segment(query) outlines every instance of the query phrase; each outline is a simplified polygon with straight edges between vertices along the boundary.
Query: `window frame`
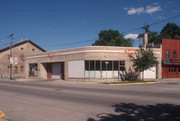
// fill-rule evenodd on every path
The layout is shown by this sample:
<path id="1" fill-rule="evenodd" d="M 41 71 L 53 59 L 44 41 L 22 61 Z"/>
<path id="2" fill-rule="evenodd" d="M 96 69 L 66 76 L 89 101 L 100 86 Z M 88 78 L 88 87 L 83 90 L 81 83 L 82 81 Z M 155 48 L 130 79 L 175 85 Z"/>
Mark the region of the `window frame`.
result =
<path id="1" fill-rule="evenodd" d="M 177 58 L 177 51 L 175 50 L 173 50 L 173 58 Z"/>
<path id="2" fill-rule="evenodd" d="M 166 56 L 165 54 L 166 58 L 170 58 L 170 50 L 168 49 L 166 49 L 166 54 L 165 52 Z"/>

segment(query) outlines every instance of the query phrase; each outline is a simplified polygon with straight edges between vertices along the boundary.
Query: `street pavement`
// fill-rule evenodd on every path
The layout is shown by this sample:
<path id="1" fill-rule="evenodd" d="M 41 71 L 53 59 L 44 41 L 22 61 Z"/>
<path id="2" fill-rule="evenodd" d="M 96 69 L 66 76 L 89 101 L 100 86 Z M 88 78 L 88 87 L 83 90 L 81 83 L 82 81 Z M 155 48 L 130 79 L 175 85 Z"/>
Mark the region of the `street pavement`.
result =
<path id="1" fill-rule="evenodd" d="M 112 86 L 103 84 L 99 84 L 96 82 L 67 82 L 58 80 L 58 81 L 51 80 L 47 81 L 41 80 L 35 81 L 27 80 L 29 81 L 21 80 L 11 81 L 0 79 L 0 110 L 3 110 L 7 115 L 6 119 L 10 121 L 122 121 L 120 120 L 129 121 L 159 121 L 157 120 L 173 121 L 180 120 L 180 116 L 178 115 L 180 110 L 180 81 L 175 79 L 173 80 L 160 80 L 159 83 L 153 84 L 131 85 L 124 85 Z"/>

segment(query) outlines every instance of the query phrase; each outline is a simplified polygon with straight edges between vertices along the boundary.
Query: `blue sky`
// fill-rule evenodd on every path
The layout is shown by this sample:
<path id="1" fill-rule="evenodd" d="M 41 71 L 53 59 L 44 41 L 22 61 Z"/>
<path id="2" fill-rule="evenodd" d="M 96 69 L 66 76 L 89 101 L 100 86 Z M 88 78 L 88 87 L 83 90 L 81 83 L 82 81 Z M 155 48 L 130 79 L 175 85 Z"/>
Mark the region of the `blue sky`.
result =
<path id="1" fill-rule="evenodd" d="M 14 43 L 20 41 L 20 39 L 29 39 L 33 41 L 39 45 L 47 50 L 56 50 L 68 48 L 72 48 L 91 45 L 98 38 L 98 34 L 101 30 L 108 29 L 113 29 L 118 31 L 123 32 L 139 27 L 169 18 L 180 14 L 180 0 L 0 0 L 0 40 L 8 41 L 7 36 L 13 32 L 15 36 Z M 155 31 L 161 31 L 162 27 L 168 22 L 174 22 L 178 25 L 180 25 L 180 17 L 160 23 L 150 27 L 150 30 Z M 128 33 L 124 33 L 125 36 L 136 37 L 138 33 L 143 33 L 143 30 L 136 30 Z M 0 42 L 0 49 L 8 44 Z M 67 43 L 74 43 L 82 41 L 87 41 L 83 43 L 71 44 L 64 45 Z M 135 40 L 135 45 L 141 41 Z"/>

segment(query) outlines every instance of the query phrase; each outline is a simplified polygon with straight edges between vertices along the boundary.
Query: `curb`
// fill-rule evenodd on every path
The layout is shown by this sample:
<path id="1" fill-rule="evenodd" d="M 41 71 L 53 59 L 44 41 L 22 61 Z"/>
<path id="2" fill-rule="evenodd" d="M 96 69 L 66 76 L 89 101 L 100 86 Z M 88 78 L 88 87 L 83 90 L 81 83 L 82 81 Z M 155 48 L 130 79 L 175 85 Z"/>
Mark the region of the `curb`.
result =
<path id="1" fill-rule="evenodd" d="M 4 118 L 6 117 L 4 116 L 6 116 L 4 112 L 0 111 L 0 120 Z"/>
<path id="2" fill-rule="evenodd" d="M 110 85 L 128 85 L 141 84 L 148 84 L 159 83 L 157 82 L 145 82 L 141 83 L 130 83 L 118 84 L 107 84 Z"/>

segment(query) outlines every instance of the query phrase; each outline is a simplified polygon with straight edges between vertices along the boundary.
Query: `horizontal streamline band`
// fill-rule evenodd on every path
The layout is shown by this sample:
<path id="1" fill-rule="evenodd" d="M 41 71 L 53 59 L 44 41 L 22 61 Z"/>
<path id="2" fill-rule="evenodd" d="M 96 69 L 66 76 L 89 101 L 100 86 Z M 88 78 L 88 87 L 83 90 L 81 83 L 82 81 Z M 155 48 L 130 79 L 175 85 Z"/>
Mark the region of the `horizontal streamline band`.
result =
<path id="1" fill-rule="evenodd" d="M 83 50 L 85 51 L 81 51 L 67 52 L 61 52 L 63 53 L 57 52 L 58 53 L 54 52 L 55 54 L 55 56 L 62 55 L 75 54 L 83 53 L 87 53 L 90 52 L 88 53 L 97 52 L 101 52 L 114 53 L 125 53 L 125 50 Z M 25 58 L 27 58 L 32 59 L 30 58 L 35 58 L 48 57 L 48 53 L 45 54 L 47 55 L 43 55 L 31 56 Z M 161 52 L 156 52 L 154 53 L 158 54 Z"/>

